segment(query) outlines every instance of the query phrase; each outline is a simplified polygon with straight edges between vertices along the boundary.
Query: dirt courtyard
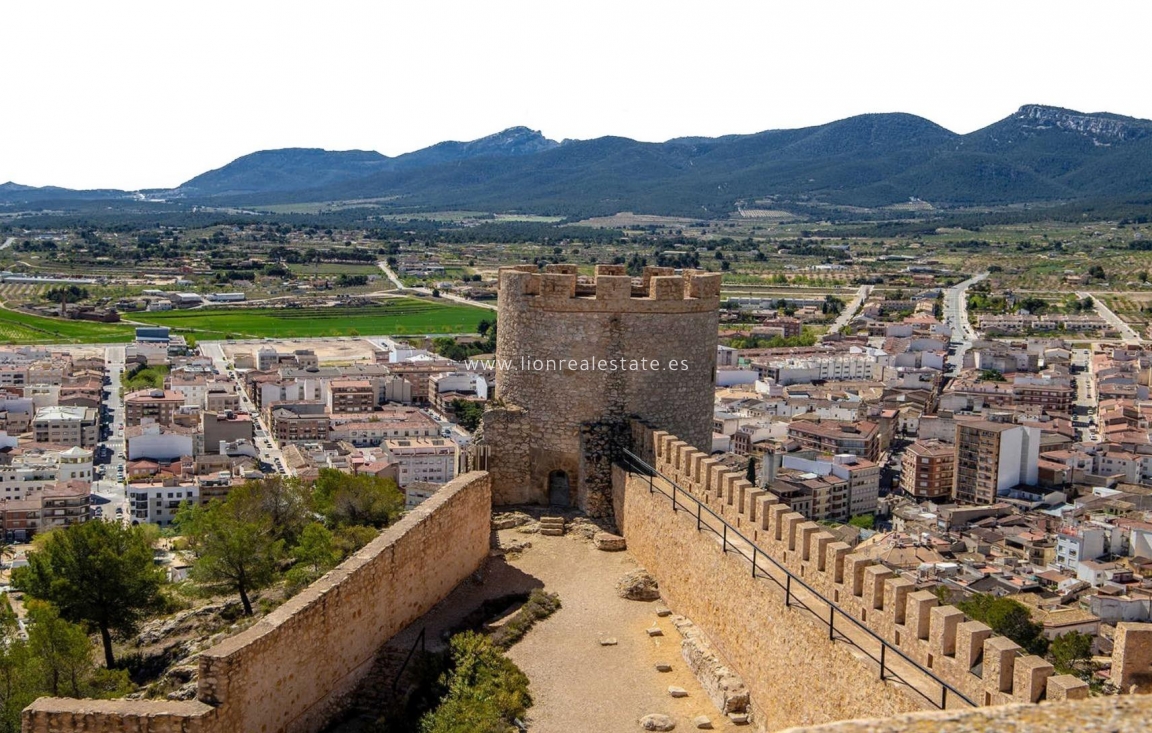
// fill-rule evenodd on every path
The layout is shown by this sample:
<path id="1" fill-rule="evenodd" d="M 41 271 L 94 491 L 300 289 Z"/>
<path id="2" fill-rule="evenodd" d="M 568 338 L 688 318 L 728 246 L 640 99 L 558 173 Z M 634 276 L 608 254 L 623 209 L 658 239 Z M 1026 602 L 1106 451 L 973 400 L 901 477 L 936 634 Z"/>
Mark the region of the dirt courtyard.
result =
<path id="1" fill-rule="evenodd" d="M 694 718 L 707 715 L 715 730 L 749 730 L 735 726 L 712 704 L 679 653 L 681 636 L 668 617 L 661 618 L 655 613 L 662 603 L 630 601 L 617 597 L 614 586 L 620 577 L 639 566 L 627 552 L 600 552 L 587 539 L 571 533 L 561 537 L 524 534 L 512 529 L 498 532 L 502 548 L 525 542 L 532 546 L 503 558 L 491 558 L 481 573 L 482 581 L 463 583 L 434 610 L 389 643 L 395 648 L 410 647 L 418 628 L 426 628 L 430 642 L 483 600 L 541 587 L 559 595 L 563 607 L 552 616 L 538 623 L 507 655 L 527 674 L 534 703 L 526 717 L 531 733 L 617 733 L 641 730 L 638 719 L 653 712 L 671 716 L 676 722 L 676 731 L 696 730 Z M 672 698 L 667 690 L 671 685 L 688 691 L 688 697 Z M 659 625 L 665 636 L 649 637 L 645 630 Z M 670 664 L 673 671 L 662 673 L 655 670 L 658 663 Z M 616 646 L 601 646 L 603 638 L 615 638 Z"/>

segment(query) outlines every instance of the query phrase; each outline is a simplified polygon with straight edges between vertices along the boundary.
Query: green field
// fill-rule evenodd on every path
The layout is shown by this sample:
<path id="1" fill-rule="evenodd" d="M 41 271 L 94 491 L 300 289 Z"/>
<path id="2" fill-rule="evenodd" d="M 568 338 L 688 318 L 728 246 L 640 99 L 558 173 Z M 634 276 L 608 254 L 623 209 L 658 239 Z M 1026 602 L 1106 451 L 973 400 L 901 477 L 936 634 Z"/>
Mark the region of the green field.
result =
<path id="1" fill-rule="evenodd" d="M 147 313 L 132 316 L 133 320 L 169 327 L 176 331 L 193 331 L 200 339 L 241 338 L 294 338 L 369 335 L 405 335 L 439 333 L 474 333 L 480 320 L 495 316 L 492 312 L 475 307 L 410 298 L 388 300 L 378 305 L 356 307 L 204 309 Z"/>
<path id="2" fill-rule="evenodd" d="M 41 317 L 21 312 L 4 309 L 0 311 L 0 343 L 9 344 L 56 343 L 111 343 L 129 341 L 134 338 L 134 327 L 121 324 L 106 324 L 102 323 Z"/>

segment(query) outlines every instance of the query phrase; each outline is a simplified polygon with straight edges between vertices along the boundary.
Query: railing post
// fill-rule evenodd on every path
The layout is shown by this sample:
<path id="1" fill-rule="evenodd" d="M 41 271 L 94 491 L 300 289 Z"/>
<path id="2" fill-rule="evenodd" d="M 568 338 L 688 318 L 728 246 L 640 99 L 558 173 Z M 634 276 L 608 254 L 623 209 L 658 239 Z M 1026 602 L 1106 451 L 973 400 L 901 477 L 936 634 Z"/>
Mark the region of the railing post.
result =
<path id="1" fill-rule="evenodd" d="M 697 532 L 701 531 L 701 508 L 702 504 L 701 504 L 700 500 L 697 500 L 696 525 Z"/>
<path id="2" fill-rule="evenodd" d="M 671 496 L 672 500 L 672 506 L 674 513 L 677 511 L 677 500 L 676 496 L 677 492 L 677 484 L 672 481 L 672 492 Z"/>
<path id="3" fill-rule="evenodd" d="M 756 579 L 757 565 L 757 547 L 753 544 L 752 555 L 752 577 Z"/>
<path id="4" fill-rule="evenodd" d="M 829 603 L 829 641 L 835 641 L 834 630 L 835 606 Z"/>
<path id="5" fill-rule="evenodd" d="M 882 641 L 881 643 L 880 664 L 880 679 L 882 682 L 885 678 L 885 665 L 887 644 Z"/>
<path id="6" fill-rule="evenodd" d="M 948 688 L 942 682 L 942 693 L 940 707 L 941 711 L 946 709 L 947 696 Z"/>
<path id="7" fill-rule="evenodd" d="M 785 603 L 786 607 L 790 607 L 790 590 L 792 577 L 790 573 L 786 574 L 786 584 L 785 588 L 786 592 L 786 596 Z"/>
<path id="8" fill-rule="evenodd" d="M 726 555 L 727 549 L 727 530 L 728 526 L 727 523 L 722 521 L 723 529 L 723 543 L 722 545 L 723 551 Z"/>
<path id="9" fill-rule="evenodd" d="M 654 475 L 653 473 L 649 473 L 649 488 L 650 494 L 653 493 L 654 489 L 653 483 Z"/>

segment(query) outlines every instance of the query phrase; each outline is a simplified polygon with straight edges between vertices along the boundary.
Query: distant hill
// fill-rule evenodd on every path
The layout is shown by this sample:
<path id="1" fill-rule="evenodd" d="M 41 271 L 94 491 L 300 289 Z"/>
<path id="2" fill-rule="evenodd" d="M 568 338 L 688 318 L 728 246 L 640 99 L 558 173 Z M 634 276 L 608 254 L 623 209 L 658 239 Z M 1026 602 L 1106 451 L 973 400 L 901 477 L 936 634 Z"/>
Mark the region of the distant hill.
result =
<path id="1" fill-rule="evenodd" d="M 629 211 L 706 217 L 730 213 L 739 205 L 770 197 L 774 202 L 879 207 L 918 198 L 943 207 L 1131 197 L 1152 192 L 1152 122 L 1108 113 L 1090 114 L 1039 105 L 1026 105 L 1008 118 L 962 136 L 922 118 L 902 113 L 862 115 L 813 127 L 716 138 L 685 137 L 661 143 L 645 143 L 618 137 L 558 143 L 522 126 L 471 142 L 446 142 L 393 158 L 372 152 L 290 149 L 256 152 L 158 195 L 191 203 L 256 207 L 269 204 L 378 198 L 397 210 L 461 209 L 529 212 L 581 216 Z M 32 189 L 6 184 L 0 187 L 0 202 L 26 202 L 73 197 L 83 199 L 129 195 L 122 192 L 68 192 L 63 189 Z"/>

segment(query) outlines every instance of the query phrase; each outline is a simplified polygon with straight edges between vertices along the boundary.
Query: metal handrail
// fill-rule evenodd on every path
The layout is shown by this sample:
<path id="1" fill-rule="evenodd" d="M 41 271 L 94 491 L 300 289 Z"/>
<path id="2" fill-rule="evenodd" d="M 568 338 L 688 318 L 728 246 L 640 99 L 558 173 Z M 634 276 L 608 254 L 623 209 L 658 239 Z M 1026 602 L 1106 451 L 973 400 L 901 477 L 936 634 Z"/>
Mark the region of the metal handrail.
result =
<path id="1" fill-rule="evenodd" d="M 422 653 L 426 652 L 425 642 L 426 634 L 426 627 L 422 627 L 418 636 L 409 650 L 403 662 L 400 666 L 394 678 L 392 686 L 392 694 L 395 696 L 403 673 L 411 660 L 418 645 Z"/>
<path id="2" fill-rule="evenodd" d="M 785 592 L 785 607 L 797 607 L 807 611 L 818 621 L 828 626 L 830 641 L 845 641 L 879 664 L 881 681 L 891 679 L 902 683 L 939 709 L 946 709 L 949 693 L 973 708 L 979 706 L 963 693 L 883 638 L 850 613 L 822 594 L 758 546 L 698 498 L 650 465 L 630 450 L 622 449 L 627 462 L 625 468 L 648 476 L 648 492 L 661 494 L 671 499 L 673 511 L 692 511 L 690 505 L 681 501 L 684 497 L 695 506 L 697 531 L 708 530 L 720 538 L 723 552 L 734 551 L 751 563 L 753 577 L 769 579 Z M 886 666 L 886 656 L 889 651 L 938 684 L 941 689 L 940 699 L 936 700 Z M 837 613 L 880 645 L 879 657 L 843 633 L 836 633 L 835 622 Z M 792 592 L 792 583 L 797 583 L 810 594 L 825 604 L 829 609 L 828 618 L 824 618 Z M 766 560 L 786 577 L 783 582 L 767 572 L 759 572 L 758 558 Z M 751 557 L 737 544 L 729 540 L 729 534 L 733 534 L 752 549 Z M 703 520 L 704 512 L 716 519 L 723 527 L 720 531 Z M 670 493 L 654 483 L 657 476 L 671 487 Z"/>

